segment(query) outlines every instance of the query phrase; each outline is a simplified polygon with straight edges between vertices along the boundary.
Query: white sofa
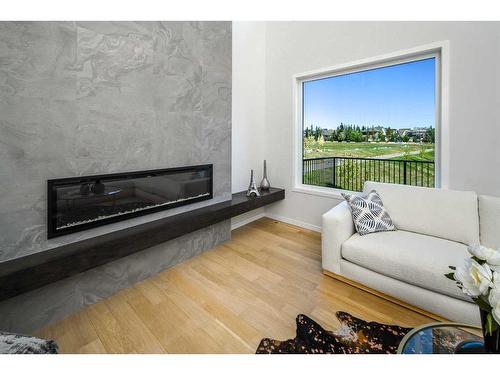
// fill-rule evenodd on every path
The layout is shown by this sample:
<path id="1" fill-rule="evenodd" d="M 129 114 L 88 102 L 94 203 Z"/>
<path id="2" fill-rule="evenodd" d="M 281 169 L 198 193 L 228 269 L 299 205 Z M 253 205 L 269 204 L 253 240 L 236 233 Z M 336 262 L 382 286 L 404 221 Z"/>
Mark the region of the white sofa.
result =
<path id="1" fill-rule="evenodd" d="M 365 182 L 364 193 L 376 189 L 398 230 L 390 232 L 381 232 L 360 236 L 355 230 L 350 210 L 346 202 L 340 203 L 322 216 L 322 268 L 327 273 L 337 275 L 429 312 L 451 320 L 471 324 L 480 324 L 478 307 L 455 286 L 454 282 L 445 278 L 444 274 L 450 271 L 447 266 L 461 264 L 468 255 L 467 246 L 479 243 L 489 247 L 500 248 L 500 198 L 484 196 L 468 191 L 458 191 L 369 182 Z"/>

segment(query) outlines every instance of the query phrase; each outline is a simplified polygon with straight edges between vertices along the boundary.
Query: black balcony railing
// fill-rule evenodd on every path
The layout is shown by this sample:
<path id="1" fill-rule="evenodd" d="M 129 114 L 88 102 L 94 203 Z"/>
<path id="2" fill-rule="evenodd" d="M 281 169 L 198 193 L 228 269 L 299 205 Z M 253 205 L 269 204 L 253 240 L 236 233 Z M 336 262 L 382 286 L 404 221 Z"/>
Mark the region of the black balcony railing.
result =
<path id="1" fill-rule="evenodd" d="M 303 159 L 303 184 L 337 188 L 354 191 L 362 191 L 364 182 L 371 181 L 402 184 L 426 187 L 434 187 L 435 181 L 435 166 L 433 161 L 421 161 L 405 160 L 362 158 L 343 157 L 325 157 L 319 158 Z"/>

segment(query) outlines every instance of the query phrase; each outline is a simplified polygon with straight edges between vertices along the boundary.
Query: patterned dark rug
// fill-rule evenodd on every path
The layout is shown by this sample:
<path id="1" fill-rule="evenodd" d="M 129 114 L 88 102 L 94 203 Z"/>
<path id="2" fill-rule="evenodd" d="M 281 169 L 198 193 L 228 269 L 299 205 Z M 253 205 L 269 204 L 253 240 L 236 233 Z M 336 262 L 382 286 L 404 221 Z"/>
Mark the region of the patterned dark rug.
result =
<path id="1" fill-rule="evenodd" d="M 298 315 L 296 319 L 296 332 L 297 336 L 293 339 L 282 341 L 266 338 L 261 341 L 255 354 L 324 354 L 328 353 L 337 354 L 389 354 L 396 353 L 399 344 L 405 334 L 409 332 L 412 328 L 406 328 L 395 325 L 387 325 L 374 322 L 367 322 L 344 312 L 337 312 L 336 316 L 342 324 L 340 328 L 334 332 L 327 331 L 312 319 L 304 315 Z"/>

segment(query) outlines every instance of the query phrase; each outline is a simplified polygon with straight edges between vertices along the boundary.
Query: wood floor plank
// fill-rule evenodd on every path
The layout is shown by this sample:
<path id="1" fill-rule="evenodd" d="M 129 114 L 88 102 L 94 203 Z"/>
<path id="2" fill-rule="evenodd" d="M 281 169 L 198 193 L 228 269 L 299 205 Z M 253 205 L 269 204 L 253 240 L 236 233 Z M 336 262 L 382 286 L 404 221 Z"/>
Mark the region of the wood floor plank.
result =
<path id="1" fill-rule="evenodd" d="M 96 343 L 99 339 L 97 334 L 89 318 L 86 310 L 84 310 L 67 317 L 56 324 L 41 331 L 40 335 L 44 337 L 55 339 L 57 338 L 57 342 L 60 348 L 60 353 L 70 353 L 79 352 L 81 348 L 86 346 L 92 343 Z"/>
<path id="2" fill-rule="evenodd" d="M 136 351 L 132 341 L 116 320 L 113 315 L 106 306 L 105 302 L 101 301 L 86 308 L 93 325 L 107 353 L 135 353 Z"/>
<path id="3" fill-rule="evenodd" d="M 235 313 L 225 306 L 224 301 L 220 300 L 217 295 L 212 293 L 212 289 L 196 277 L 197 273 L 190 271 L 192 272 L 190 276 L 182 285 L 182 291 L 198 300 L 207 313 L 208 313 L 228 330 L 236 335 L 248 346 L 254 347 L 261 337 L 259 331 L 243 320 Z"/>
<path id="4" fill-rule="evenodd" d="M 97 339 L 79 348 L 75 351 L 72 353 L 85 354 L 106 354 L 107 352 L 102 343 L 99 339 Z"/>
<path id="5" fill-rule="evenodd" d="M 335 311 L 345 311 L 364 319 L 411 327 L 429 322 L 430 318 L 330 277 L 323 275 L 321 269 L 321 234 L 274 220 L 264 218 L 232 231 L 232 239 L 221 245 L 162 272 L 39 331 L 38 336 L 54 338 L 64 353 L 253 353 L 262 337 L 287 339 L 295 336 L 295 319 L 298 314 L 307 314 L 331 331 L 340 325 L 335 316 Z"/>
<path id="6" fill-rule="evenodd" d="M 156 339 L 162 347 L 164 352 L 169 352 L 168 348 L 171 341 L 181 336 L 185 326 L 189 326 L 189 317 L 182 311 L 168 298 L 164 298 L 162 302 L 158 304 L 154 304 L 142 294 L 138 294 L 129 300 L 128 303 L 147 328 Z"/>

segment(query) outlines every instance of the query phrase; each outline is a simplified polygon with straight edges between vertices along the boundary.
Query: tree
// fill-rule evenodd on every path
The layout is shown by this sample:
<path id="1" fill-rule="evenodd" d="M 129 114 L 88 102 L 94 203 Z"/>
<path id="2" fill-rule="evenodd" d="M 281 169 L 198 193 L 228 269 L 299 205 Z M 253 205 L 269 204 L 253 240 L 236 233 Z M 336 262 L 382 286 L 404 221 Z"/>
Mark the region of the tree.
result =
<path id="1" fill-rule="evenodd" d="M 402 140 L 402 138 L 397 130 L 395 129 L 388 128 L 387 131 L 387 137 L 388 141 L 393 142 L 401 142 Z"/>
<path id="2" fill-rule="evenodd" d="M 342 142 L 346 140 L 346 135 L 344 130 L 337 130 L 337 140 L 340 142 Z"/>
<path id="3" fill-rule="evenodd" d="M 317 125 L 313 133 L 314 138 L 317 142 L 319 139 L 319 138 L 323 136 L 323 130 L 319 127 Z"/>
<path id="4" fill-rule="evenodd" d="M 345 139 L 347 142 L 351 142 L 352 140 L 352 130 L 351 126 L 347 126 L 345 129 Z"/>
<path id="5" fill-rule="evenodd" d="M 392 143 L 393 139 L 394 132 L 389 126 L 386 131 L 386 135 L 387 141 L 391 141 Z"/>
<path id="6" fill-rule="evenodd" d="M 354 141 L 357 142 L 363 142 L 363 133 L 362 135 L 361 131 L 356 131 L 354 134 Z"/>
<path id="7" fill-rule="evenodd" d="M 423 142 L 430 143 L 435 143 L 435 130 L 433 127 L 429 127 L 426 131 L 426 132 L 423 138 Z"/>
<path id="8" fill-rule="evenodd" d="M 408 135 L 406 133 L 402 138 L 403 142 L 407 143 L 407 141 L 408 143 L 410 139 Z"/>
<path id="9" fill-rule="evenodd" d="M 309 136 L 309 128 L 307 127 L 305 127 L 304 132 L 304 138 L 308 138 Z"/>

